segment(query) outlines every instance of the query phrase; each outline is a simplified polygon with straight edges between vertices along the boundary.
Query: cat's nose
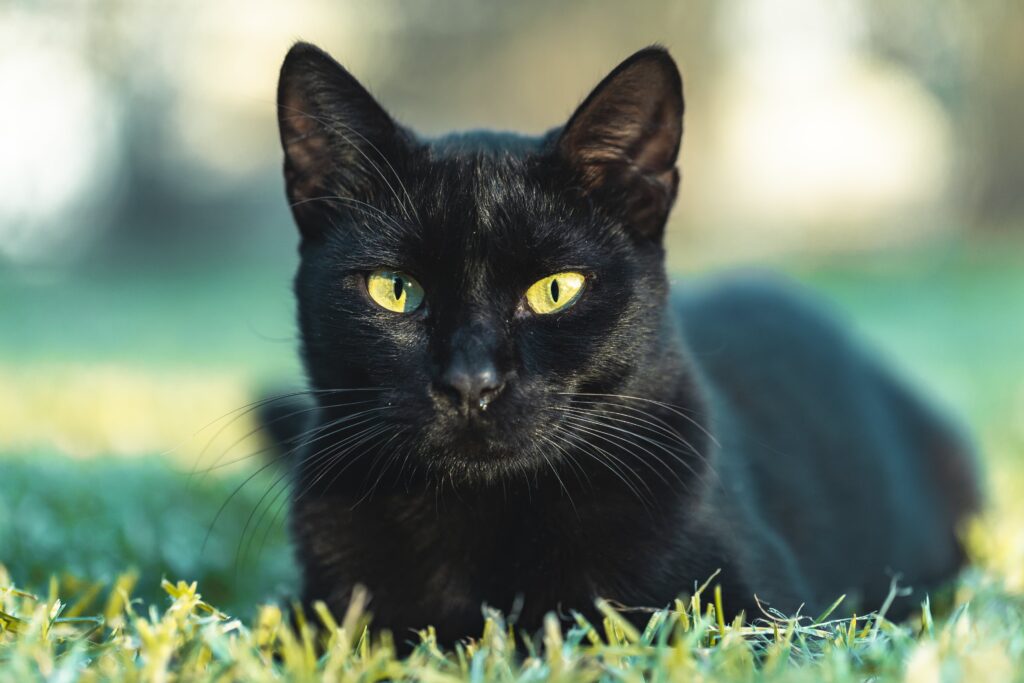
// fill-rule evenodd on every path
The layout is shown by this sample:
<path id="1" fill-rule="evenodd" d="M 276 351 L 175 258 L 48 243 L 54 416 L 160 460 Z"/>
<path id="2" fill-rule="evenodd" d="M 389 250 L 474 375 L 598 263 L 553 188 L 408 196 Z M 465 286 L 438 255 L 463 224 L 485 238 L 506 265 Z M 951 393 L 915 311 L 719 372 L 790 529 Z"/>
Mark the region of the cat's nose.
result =
<path id="1" fill-rule="evenodd" d="M 504 387 L 504 382 L 499 373 L 492 363 L 471 364 L 455 361 L 443 374 L 439 382 L 444 393 L 449 396 L 459 410 L 465 414 L 480 411 L 486 411 L 491 402 L 495 399 Z"/>

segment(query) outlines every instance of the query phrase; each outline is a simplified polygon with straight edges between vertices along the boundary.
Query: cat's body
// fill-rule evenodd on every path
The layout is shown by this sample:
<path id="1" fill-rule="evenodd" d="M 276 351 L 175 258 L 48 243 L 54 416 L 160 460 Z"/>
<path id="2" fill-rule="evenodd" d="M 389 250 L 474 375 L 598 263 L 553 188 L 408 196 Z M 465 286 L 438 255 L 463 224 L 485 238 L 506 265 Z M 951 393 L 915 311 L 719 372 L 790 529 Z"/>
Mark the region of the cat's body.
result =
<path id="1" fill-rule="evenodd" d="M 962 559 L 954 527 L 978 505 L 973 461 L 957 435 L 845 335 L 819 308 L 785 286 L 758 279 L 683 286 L 670 302 L 660 235 L 676 191 L 682 97 L 678 74 L 664 51 L 645 50 L 620 65 L 588 98 L 566 126 L 540 139 L 475 133 L 424 143 L 396 126 L 349 75 L 314 47 L 298 45 L 284 64 L 279 98 L 289 193 L 303 237 L 302 262 L 296 280 L 304 358 L 319 407 L 297 470 L 291 519 L 308 602 L 321 599 L 340 612 L 357 583 L 370 589 L 376 625 L 401 631 L 433 624 L 444 641 L 479 633 L 482 604 L 519 612 L 520 625 L 534 629 L 548 610 L 576 610 L 592 615 L 596 596 L 635 606 L 659 607 L 719 571 L 727 610 L 757 616 L 756 598 L 784 612 L 820 608 L 846 592 L 861 610 L 879 607 L 895 573 L 908 585 L 925 590 L 952 576 Z M 573 300 L 548 314 L 526 292 L 552 272 L 572 275 L 561 287 L 581 285 Z M 394 302 L 405 305 L 387 311 L 370 283 L 382 273 L 394 278 Z"/>

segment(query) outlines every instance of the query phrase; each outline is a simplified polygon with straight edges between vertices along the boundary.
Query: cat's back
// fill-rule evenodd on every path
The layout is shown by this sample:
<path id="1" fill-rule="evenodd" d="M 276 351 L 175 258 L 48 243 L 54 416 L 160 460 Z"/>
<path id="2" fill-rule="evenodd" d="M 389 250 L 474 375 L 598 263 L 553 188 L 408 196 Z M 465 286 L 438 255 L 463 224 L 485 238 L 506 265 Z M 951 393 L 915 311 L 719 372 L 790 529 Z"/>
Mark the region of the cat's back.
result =
<path id="1" fill-rule="evenodd" d="M 748 518 L 767 525 L 792 552 L 822 601 L 846 592 L 876 606 L 886 593 L 892 572 L 902 573 L 904 582 L 920 587 L 948 577 L 962 559 L 953 527 L 977 505 L 977 485 L 971 453 L 948 421 L 888 371 L 883 362 L 850 334 L 831 311 L 807 292 L 780 278 L 762 275 L 741 275 L 681 284 L 673 301 L 693 363 L 708 389 L 719 450 L 718 466 L 721 491 L 740 528 Z"/>
<path id="2" fill-rule="evenodd" d="M 789 418 L 793 410 L 816 411 L 849 403 L 857 406 L 878 389 L 867 376 L 877 373 L 879 361 L 856 342 L 830 309 L 802 288 L 781 277 L 765 273 L 740 273 L 674 284 L 673 306 L 692 360 L 700 374 L 711 384 L 717 396 L 754 414 L 784 405 Z"/>

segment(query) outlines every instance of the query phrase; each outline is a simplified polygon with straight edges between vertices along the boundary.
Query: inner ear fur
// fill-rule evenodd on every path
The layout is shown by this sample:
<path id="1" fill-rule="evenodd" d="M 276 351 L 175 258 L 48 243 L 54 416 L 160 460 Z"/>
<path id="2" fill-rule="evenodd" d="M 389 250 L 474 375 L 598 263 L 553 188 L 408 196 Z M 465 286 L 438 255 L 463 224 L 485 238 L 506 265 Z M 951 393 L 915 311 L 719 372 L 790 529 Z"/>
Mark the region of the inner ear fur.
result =
<path id="1" fill-rule="evenodd" d="M 652 239 L 659 238 L 678 189 L 679 175 L 676 163 L 681 141 L 684 106 L 681 77 L 675 63 L 666 50 L 653 46 L 640 51 L 623 62 L 598 85 L 578 108 L 564 128 L 558 140 L 558 151 L 573 169 L 584 192 L 601 201 L 620 214 L 625 223 L 640 236 Z"/>
<path id="2" fill-rule="evenodd" d="M 353 76 L 325 52 L 308 43 L 297 43 L 288 53 L 282 66 L 278 88 L 278 124 L 284 156 L 284 171 L 287 194 L 300 229 L 307 231 L 324 204 L 314 200 L 338 197 L 364 200 L 373 195 L 384 173 L 396 173 L 393 162 L 401 147 L 401 131 L 388 114 Z"/>

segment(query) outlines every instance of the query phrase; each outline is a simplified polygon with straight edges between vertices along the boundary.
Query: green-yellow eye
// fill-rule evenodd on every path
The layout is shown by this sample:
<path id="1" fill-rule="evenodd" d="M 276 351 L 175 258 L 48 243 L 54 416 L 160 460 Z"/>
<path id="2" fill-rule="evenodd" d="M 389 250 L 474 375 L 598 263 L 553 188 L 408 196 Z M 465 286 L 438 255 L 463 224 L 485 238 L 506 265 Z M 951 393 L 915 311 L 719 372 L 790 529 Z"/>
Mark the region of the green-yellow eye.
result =
<path id="1" fill-rule="evenodd" d="M 424 290 L 416 280 L 404 273 L 386 270 L 378 270 L 371 273 L 367 278 L 367 290 L 370 297 L 380 306 L 390 311 L 400 313 L 407 313 L 415 311 L 421 304 L 424 297 Z"/>
<path id="2" fill-rule="evenodd" d="M 564 309 L 573 304 L 581 292 L 586 278 L 583 274 L 576 272 L 562 272 L 545 277 L 531 285 L 526 292 L 526 299 L 529 306 L 536 314 L 550 314 Z"/>

